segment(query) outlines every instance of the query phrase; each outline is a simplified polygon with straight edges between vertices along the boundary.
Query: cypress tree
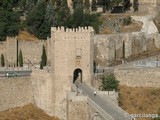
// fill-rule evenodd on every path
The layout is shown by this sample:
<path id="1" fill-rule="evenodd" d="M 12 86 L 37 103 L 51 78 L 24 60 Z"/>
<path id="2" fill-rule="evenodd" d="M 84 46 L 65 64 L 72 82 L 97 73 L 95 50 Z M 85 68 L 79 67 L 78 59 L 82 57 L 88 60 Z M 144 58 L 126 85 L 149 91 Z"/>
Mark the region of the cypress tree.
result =
<path id="1" fill-rule="evenodd" d="M 19 66 L 22 67 L 23 67 L 23 57 L 21 49 L 20 48 L 19 57 Z"/>
<path id="2" fill-rule="evenodd" d="M 122 51 L 122 58 L 125 58 L 125 42 L 123 40 Z"/>
<path id="3" fill-rule="evenodd" d="M 91 9 L 92 11 L 96 11 L 97 10 L 96 1 L 97 0 L 92 0 L 92 4 Z"/>
<path id="4" fill-rule="evenodd" d="M 115 48 L 115 50 L 114 57 L 116 61 L 117 58 L 117 53 Z"/>
<path id="5" fill-rule="evenodd" d="M 47 62 L 47 58 L 46 51 L 44 45 L 43 46 L 41 59 L 41 65 L 40 65 L 43 70 L 43 66 L 46 66 Z"/>
<path id="6" fill-rule="evenodd" d="M 5 65 L 4 55 L 2 53 L 1 55 L 1 66 L 4 67 Z"/>

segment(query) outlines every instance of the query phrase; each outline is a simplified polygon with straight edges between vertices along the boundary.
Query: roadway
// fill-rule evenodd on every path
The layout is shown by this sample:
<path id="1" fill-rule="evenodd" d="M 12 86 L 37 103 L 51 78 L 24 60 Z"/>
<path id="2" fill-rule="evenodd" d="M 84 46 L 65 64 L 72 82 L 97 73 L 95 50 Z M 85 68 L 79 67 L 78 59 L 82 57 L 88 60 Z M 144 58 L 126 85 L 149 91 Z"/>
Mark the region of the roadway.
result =
<path id="1" fill-rule="evenodd" d="M 87 85 L 83 83 L 76 82 L 74 83 L 79 86 L 77 87 L 82 90 L 82 94 L 87 96 L 93 101 L 107 113 L 114 119 L 112 120 L 130 120 L 128 116 L 127 118 L 127 112 L 126 112 L 119 107 L 119 106 L 114 104 L 109 101 L 105 101 L 99 96 L 98 95 L 94 96 L 94 89 L 92 89 Z"/>
<path id="2" fill-rule="evenodd" d="M 32 70 L 4 70 L 2 71 L 1 69 L 0 73 L 0 77 L 5 77 L 7 73 L 12 74 L 16 74 L 17 78 L 19 76 L 30 76 L 30 75 L 32 72 Z"/>

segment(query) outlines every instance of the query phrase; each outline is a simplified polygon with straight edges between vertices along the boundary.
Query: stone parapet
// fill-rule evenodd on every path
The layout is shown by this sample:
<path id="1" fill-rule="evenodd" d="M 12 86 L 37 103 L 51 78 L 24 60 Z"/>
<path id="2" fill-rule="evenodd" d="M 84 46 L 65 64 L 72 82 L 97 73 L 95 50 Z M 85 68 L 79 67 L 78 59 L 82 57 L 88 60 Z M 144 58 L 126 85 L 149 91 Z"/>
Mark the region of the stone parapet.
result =
<path id="1" fill-rule="evenodd" d="M 51 30 L 53 32 L 64 32 L 68 33 L 72 32 L 76 33 L 74 32 L 94 32 L 93 28 L 89 26 L 90 27 L 85 27 L 71 28 L 57 27 L 52 27 Z"/>
<path id="2" fill-rule="evenodd" d="M 159 87 L 160 85 L 160 68 L 133 68 L 131 69 L 116 69 L 114 70 L 115 78 L 116 76 L 117 80 L 119 80 L 121 85 L 125 85 L 133 87 Z"/>

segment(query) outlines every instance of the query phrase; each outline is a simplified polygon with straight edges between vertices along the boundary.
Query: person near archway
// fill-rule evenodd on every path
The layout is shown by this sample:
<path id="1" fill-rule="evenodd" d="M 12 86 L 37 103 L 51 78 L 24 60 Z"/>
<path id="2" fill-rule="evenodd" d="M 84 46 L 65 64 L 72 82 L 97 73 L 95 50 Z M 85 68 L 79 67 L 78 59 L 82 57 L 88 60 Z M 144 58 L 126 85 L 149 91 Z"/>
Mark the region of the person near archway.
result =
<path id="1" fill-rule="evenodd" d="M 94 91 L 94 96 L 96 96 L 96 91 Z"/>

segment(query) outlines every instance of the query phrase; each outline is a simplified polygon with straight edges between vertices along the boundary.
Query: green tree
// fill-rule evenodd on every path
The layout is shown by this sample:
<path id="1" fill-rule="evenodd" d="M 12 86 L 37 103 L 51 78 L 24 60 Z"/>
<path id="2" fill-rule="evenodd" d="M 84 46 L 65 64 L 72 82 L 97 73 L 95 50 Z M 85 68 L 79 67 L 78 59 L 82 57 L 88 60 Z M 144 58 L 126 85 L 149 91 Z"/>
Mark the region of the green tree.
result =
<path id="1" fill-rule="evenodd" d="M 123 12 L 128 11 L 126 10 L 130 10 L 131 5 L 132 5 L 130 1 L 131 0 L 123 0 L 123 4 L 122 2 L 123 6 Z"/>
<path id="2" fill-rule="evenodd" d="M 133 7 L 135 13 L 136 11 L 137 13 L 139 4 L 138 0 L 134 0 L 133 3 Z"/>
<path id="3" fill-rule="evenodd" d="M 47 58 L 46 51 L 44 46 L 43 44 L 42 52 L 41 61 L 40 68 L 44 69 L 43 68 L 43 66 L 46 66 L 47 64 Z"/>
<path id="4" fill-rule="evenodd" d="M 55 0 L 55 3 L 56 9 L 60 8 L 62 3 L 62 0 Z"/>
<path id="5" fill-rule="evenodd" d="M 20 7 L 24 9 L 22 10 L 26 11 L 24 12 L 28 14 L 28 13 L 34 9 L 36 5 L 38 0 L 23 0 L 20 2 L 18 3 L 22 6 Z"/>
<path id="6" fill-rule="evenodd" d="M 1 54 L 1 66 L 4 67 L 5 65 L 5 61 L 4 56 L 5 55 Z"/>
<path id="7" fill-rule="evenodd" d="M 90 14 L 90 15 L 89 19 L 90 17 L 89 26 L 92 26 L 94 29 L 96 34 L 97 33 L 98 35 L 99 31 L 99 26 L 102 24 L 100 20 L 99 19 L 99 14 Z"/>
<path id="8" fill-rule="evenodd" d="M 115 50 L 114 55 L 115 61 L 117 58 L 117 53 L 115 48 L 114 52 Z"/>
<path id="9" fill-rule="evenodd" d="M 70 27 L 72 23 L 70 23 L 70 18 L 71 20 L 70 16 L 71 18 L 71 14 L 66 0 L 63 1 L 61 6 L 57 12 L 56 17 L 56 22 L 57 22 L 56 26 L 64 26 L 66 29 L 66 27 Z"/>
<path id="10" fill-rule="evenodd" d="M 92 0 L 91 9 L 93 11 L 97 11 L 97 8 L 96 3 L 97 5 L 96 1 L 97 0 Z"/>
<path id="11" fill-rule="evenodd" d="M 17 35 L 18 34 L 20 21 L 19 20 L 19 13 L 13 11 L 9 9 L 10 10 L 3 8 L 0 7 L 0 41 L 5 40 L 6 37 L 8 36 L 13 37 Z"/>
<path id="12" fill-rule="evenodd" d="M 124 60 L 125 56 L 125 42 L 123 40 L 122 51 L 122 57 Z"/>
<path id="13" fill-rule="evenodd" d="M 84 18 L 84 12 L 82 7 L 79 7 L 75 8 L 75 9 L 71 17 L 71 21 L 73 29 L 74 28 L 78 28 L 79 26 L 83 26 Z"/>
<path id="14" fill-rule="evenodd" d="M 93 72 L 96 73 L 96 66 L 97 68 L 96 63 L 94 60 L 93 65 Z"/>
<path id="15" fill-rule="evenodd" d="M 27 26 L 27 30 L 31 33 L 35 34 L 39 39 L 45 39 L 47 37 L 44 33 L 45 29 L 46 31 L 45 25 L 43 25 L 45 17 L 46 11 L 46 7 L 47 5 L 45 1 L 38 3 L 36 7 L 28 14 L 26 22 Z"/>
<path id="16" fill-rule="evenodd" d="M 102 85 L 101 86 L 103 91 L 107 91 L 105 90 L 110 91 L 114 91 L 112 90 L 118 91 L 119 83 L 118 79 L 117 81 L 116 79 L 114 75 L 115 74 L 110 74 L 105 76 L 104 76 L 100 79 L 102 79 Z"/>
<path id="17" fill-rule="evenodd" d="M 89 12 L 90 10 L 90 1 L 89 0 L 85 0 L 84 3 L 84 8 L 85 12 Z"/>
<path id="18" fill-rule="evenodd" d="M 83 7 L 83 0 L 72 0 L 72 4 L 73 8 L 74 9 L 78 7 Z"/>
<path id="19" fill-rule="evenodd" d="M 129 15 L 128 17 L 123 19 L 123 25 L 128 25 L 132 23 L 132 19 Z"/>
<path id="20" fill-rule="evenodd" d="M 123 3 L 124 0 L 112 0 L 111 5 L 112 7 L 117 6 L 118 6 Z"/>
<path id="21" fill-rule="evenodd" d="M 108 12 L 111 8 L 111 0 L 106 0 L 106 9 Z"/>
<path id="22" fill-rule="evenodd" d="M 111 10 L 115 7 L 118 6 L 122 6 L 123 13 L 124 12 L 127 10 L 129 10 L 132 4 L 131 4 L 130 0 L 99 0 L 98 4 L 102 6 L 103 8 L 103 12 L 105 12 Z"/>
<path id="23" fill-rule="evenodd" d="M 21 49 L 20 48 L 19 57 L 19 66 L 22 67 L 23 67 L 23 57 Z"/>

